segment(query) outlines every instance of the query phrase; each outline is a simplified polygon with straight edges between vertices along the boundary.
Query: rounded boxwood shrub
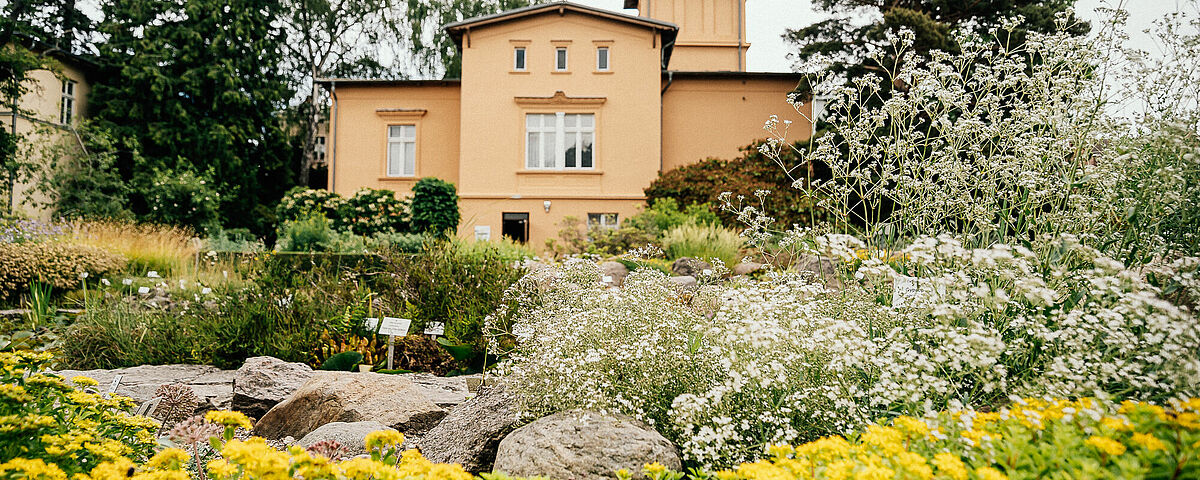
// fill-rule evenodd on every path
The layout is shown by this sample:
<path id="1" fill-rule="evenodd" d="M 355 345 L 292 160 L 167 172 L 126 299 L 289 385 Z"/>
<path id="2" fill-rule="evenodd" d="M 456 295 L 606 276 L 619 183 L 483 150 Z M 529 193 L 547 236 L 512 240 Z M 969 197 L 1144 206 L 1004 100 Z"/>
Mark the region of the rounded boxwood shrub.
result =
<path id="1" fill-rule="evenodd" d="M 412 209 L 412 227 L 415 232 L 443 235 L 456 229 L 460 219 L 456 189 L 453 184 L 436 178 L 428 177 L 420 180 L 413 186 Z"/>

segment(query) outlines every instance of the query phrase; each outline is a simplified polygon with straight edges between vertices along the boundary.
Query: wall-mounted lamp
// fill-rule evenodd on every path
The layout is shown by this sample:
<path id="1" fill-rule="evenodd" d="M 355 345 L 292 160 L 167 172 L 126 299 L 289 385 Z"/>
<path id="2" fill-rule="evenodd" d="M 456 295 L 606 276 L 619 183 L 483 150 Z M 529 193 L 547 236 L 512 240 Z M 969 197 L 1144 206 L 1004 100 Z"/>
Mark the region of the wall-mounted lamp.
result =
<path id="1" fill-rule="evenodd" d="M 543 202 L 543 206 L 546 213 L 549 213 L 551 208 L 551 204 L 552 204 L 550 200 L 546 200 Z"/>

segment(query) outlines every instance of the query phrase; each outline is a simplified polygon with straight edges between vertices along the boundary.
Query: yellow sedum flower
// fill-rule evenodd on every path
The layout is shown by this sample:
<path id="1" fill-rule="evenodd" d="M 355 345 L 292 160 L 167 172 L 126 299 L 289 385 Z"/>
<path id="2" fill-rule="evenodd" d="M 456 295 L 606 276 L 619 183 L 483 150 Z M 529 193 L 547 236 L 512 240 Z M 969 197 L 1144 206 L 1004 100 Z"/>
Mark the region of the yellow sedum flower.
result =
<path id="1" fill-rule="evenodd" d="M 933 463 L 937 468 L 939 474 L 946 476 L 953 480 L 967 480 L 969 474 L 966 466 L 958 456 L 948 453 L 937 453 L 933 459 Z"/>
<path id="2" fill-rule="evenodd" d="M 383 450 L 389 448 L 395 448 L 403 444 L 405 438 L 403 434 L 395 430 L 381 430 L 368 433 L 364 441 L 366 449 L 370 451 L 377 449 Z"/>
<path id="3" fill-rule="evenodd" d="M 98 381 L 90 377 L 84 376 L 76 376 L 71 378 L 71 382 L 80 387 L 96 386 L 100 383 Z"/>
<path id="4" fill-rule="evenodd" d="M 210 476 L 215 479 L 226 479 L 232 477 L 237 474 L 239 470 L 237 466 L 231 464 L 224 459 L 219 458 L 210 461 L 207 465 L 207 469 Z"/>
<path id="5" fill-rule="evenodd" d="M 1139 444 L 1144 448 L 1151 451 L 1166 450 L 1166 445 L 1160 440 L 1152 434 L 1138 433 L 1136 432 L 1132 434 L 1132 442 Z"/>
<path id="6" fill-rule="evenodd" d="M 16 458 L 0 464 L 0 477 L 7 478 L 21 478 L 14 474 L 18 473 L 24 478 L 28 480 L 66 480 L 66 474 L 57 465 L 45 463 L 42 459 L 35 459 Z"/>
<path id="7" fill-rule="evenodd" d="M 183 450 L 176 448 L 168 448 L 162 450 L 151 457 L 145 466 L 151 469 L 160 470 L 178 470 L 189 461 L 189 454 Z"/>
<path id="8" fill-rule="evenodd" d="M 976 477 L 980 480 L 1007 480 L 1008 477 L 1003 473 L 991 467 L 980 467 L 975 470 Z"/>
<path id="9" fill-rule="evenodd" d="M 1085 442 L 1086 444 L 1094 447 L 1104 453 L 1111 456 L 1117 456 L 1122 454 L 1126 451 L 1126 447 L 1118 441 L 1106 436 L 1090 436 Z"/>
<path id="10" fill-rule="evenodd" d="M 205 420 L 212 423 L 226 426 L 239 427 L 249 430 L 253 429 L 253 425 L 247 416 L 239 412 L 224 410 L 214 410 L 206 413 Z"/>

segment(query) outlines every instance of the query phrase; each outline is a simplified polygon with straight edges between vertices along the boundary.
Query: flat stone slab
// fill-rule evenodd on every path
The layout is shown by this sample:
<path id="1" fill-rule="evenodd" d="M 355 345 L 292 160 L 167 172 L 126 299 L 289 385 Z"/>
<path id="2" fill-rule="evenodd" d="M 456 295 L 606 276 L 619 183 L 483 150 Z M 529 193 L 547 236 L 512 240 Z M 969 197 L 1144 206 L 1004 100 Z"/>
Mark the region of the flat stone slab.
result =
<path id="1" fill-rule="evenodd" d="M 152 399 L 156 390 L 162 385 L 179 383 L 189 386 L 201 400 L 200 410 L 226 409 L 230 407 L 233 394 L 233 382 L 235 370 L 223 370 L 207 365 L 145 365 L 134 367 L 111 370 L 64 370 L 55 372 L 68 380 L 75 376 L 86 376 L 99 381 L 99 390 L 107 392 L 116 376 L 122 377 L 115 394 L 129 397 L 142 404 Z"/>
<path id="2" fill-rule="evenodd" d="M 456 406 L 465 402 L 469 394 L 467 381 L 465 376 L 453 377 L 441 377 L 426 373 L 402 374 L 402 376 L 406 377 L 433 403 L 444 408 Z"/>

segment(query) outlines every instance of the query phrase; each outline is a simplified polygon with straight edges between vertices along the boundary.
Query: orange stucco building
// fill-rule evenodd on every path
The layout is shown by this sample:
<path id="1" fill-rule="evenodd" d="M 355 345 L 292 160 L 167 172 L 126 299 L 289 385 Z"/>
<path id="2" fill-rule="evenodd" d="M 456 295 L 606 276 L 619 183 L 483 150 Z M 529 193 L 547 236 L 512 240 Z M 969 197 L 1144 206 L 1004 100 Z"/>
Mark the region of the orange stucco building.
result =
<path id="1" fill-rule="evenodd" d="M 570 215 L 595 225 L 612 226 L 644 206 L 644 190 L 660 172 L 710 157 L 734 158 L 742 147 L 766 136 L 761 126 L 772 113 L 794 122 L 791 132 L 799 141 L 810 133 L 806 121 L 785 102 L 800 78 L 792 73 L 746 73 L 745 0 L 626 0 L 625 8 L 639 8 L 640 17 L 566 2 L 546 3 L 445 25 L 462 52 L 462 79 L 434 81 L 404 81 L 349 79 L 321 79 L 332 95 L 328 185 L 335 193 L 350 194 L 361 187 L 384 188 L 406 194 L 419 178 L 432 176 L 453 182 L 458 188 L 462 213 L 459 235 L 480 238 L 512 237 L 539 246 L 557 234 L 561 220 Z"/>

